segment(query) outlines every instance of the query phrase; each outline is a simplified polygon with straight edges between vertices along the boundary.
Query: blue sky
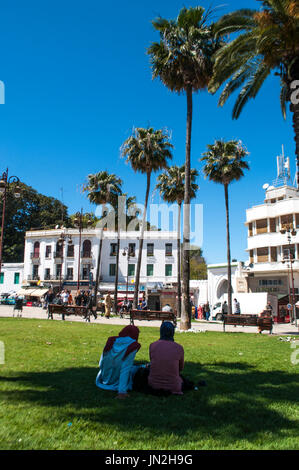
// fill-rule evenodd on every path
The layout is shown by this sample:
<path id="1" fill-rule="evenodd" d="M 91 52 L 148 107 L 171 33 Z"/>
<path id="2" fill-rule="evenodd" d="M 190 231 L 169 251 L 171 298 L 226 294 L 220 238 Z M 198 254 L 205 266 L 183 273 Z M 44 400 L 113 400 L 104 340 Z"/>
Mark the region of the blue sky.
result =
<path id="1" fill-rule="evenodd" d="M 150 43 L 158 40 L 158 34 L 152 29 L 151 20 L 158 16 L 174 19 L 185 3 L 175 0 L 130 0 L 111 3 L 93 0 L 64 0 L 22 1 L 11 0 L 2 4 L 0 19 L 1 58 L 0 79 L 5 83 L 5 105 L 0 105 L 0 172 L 9 167 L 9 172 L 44 194 L 62 199 L 69 208 L 69 213 L 92 209 L 86 198 L 79 190 L 89 173 L 106 170 L 123 178 L 123 189 L 142 203 L 145 195 L 145 177 L 133 173 L 120 157 L 120 146 L 131 133 L 133 126 L 142 127 L 167 128 L 171 131 L 174 148 L 173 164 L 184 164 L 186 117 L 186 98 L 170 92 L 158 80 L 152 81 L 148 57 L 145 52 Z M 246 208 L 264 199 L 263 183 L 272 183 L 276 176 L 276 155 L 280 154 L 282 143 L 291 160 L 292 179 L 295 171 L 294 139 L 290 114 L 284 122 L 279 103 L 279 78 L 270 77 L 256 99 L 248 104 L 237 121 L 231 119 L 232 99 L 222 108 L 217 107 L 218 94 L 214 96 L 204 93 L 195 94 L 193 104 L 192 167 L 200 169 L 199 157 L 216 138 L 241 139 L 250 153 L 248 158 L 251 169 L 241 181 L 230 187 L 230 210 L 232 257 L 246 261 L 247 232 L 244 225 Z M 203 204 L 203 254 L 209 263 L 226 261 L 225 205 L 223 187 L 209 182 L 200 175 L 198 182 L 200 189 L 195 203 Z M 212 6 L 222 5 L 215 16 L 243 7 L 259 8 L 259 3 L 254 0 L 220 0 Z M 186 7 L 198 5 L 198 2 L 189 1 Z M 211 3 L 203 0 L 200 5 L 208 7 Z"/>

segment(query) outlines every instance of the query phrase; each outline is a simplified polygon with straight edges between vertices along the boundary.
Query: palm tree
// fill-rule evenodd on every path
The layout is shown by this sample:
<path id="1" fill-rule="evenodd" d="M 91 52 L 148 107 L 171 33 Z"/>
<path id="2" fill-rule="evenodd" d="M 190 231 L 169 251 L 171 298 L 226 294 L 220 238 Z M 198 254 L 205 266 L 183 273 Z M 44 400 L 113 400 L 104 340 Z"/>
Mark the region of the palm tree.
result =
<path id="1" fill-rule="evenodd" d="M 182 8 L 176 20 L 168 20 L 161 18 L 153 21 L 153 26 L 160 34 L 160 42 L 155 42 L 148 48 L 152 69 L 153 78 L 159 77 L 164 85 L 172 91 L 179 93 L 186 93 L 187 103 L 186 143 L 185 156 L 185 180 L 184 203 L 183 250 L 183 306 L 181 327 L 188 330 L 191 325 L 191 311 L 189 290 L 190 272 L 190 257 L 189 253 L 190 231 L 190 188 L 192 109 L 193 92 L 206 89 L 212 76 L 213 66 L 213 55 L 220 45 L 220 41 L 214 39 L 212 26 L 207 23 L 210 13 L 201 7 Z"/>
<path id="2" fill-rule="evenodd" d="M 299 186 L 299 99 L 291 99 L 298 87 L 299 73 L 299 7 L 298 0 L 268 0 L 263 2 L 259 10 L 244 9 L 233 12 L 222 17 L 215 25 L 215 31 L 221 38 L 234 33 L 240 33 L 217 52 L 213 78 L 209 85 L 209 91 L 214 93 L 226 82 L 219 99 L 219 103 L 221 107 L 235 90 L 241 89 L 234 104 L 232 116 L 236 120 L 250 98 L 255 98 L 266 79 L 272 73 L 280 77 L 280 99 L 283 116 L 286 120 L 286 103 L 290 101 L 290 110 L 293 115 L 293 126 L 295 134 L 297 167 L 297 186 Z"/>
<path id="3" fill-rule="evenodd" d="M 90 202 L 95 204 L 104 206 L 105 204 L 110 203 L 115 205 L 118 197 L 121 193 L 122 180 L 114 174 L 110 174 L 105 171 L 100 171 L 99 173 L 93 174 L 88 175 L 88 182 L 83 185 L 83 192 L 86 192 L 88 198 Z M 102 233 L 103 229 L 101 227 L 100 242 L 98 255 L 97 266 L 95 284 L 95 303 L 96 303 L 98 287 L 100 275 L 100 269 L 102 246 Z"/>
<path id="4" fill-rule="evenodd" d="M 178 203 L 177 237 L 177 245 L 178 249 L 177 256 L 177 276 L 178 288 L 177 292 L 178 296 L 177 309 L 179 319 L 181 316 L 181 209 L 184 198 L 185 190 L 184 181 L 185 183 L 185 165 L 180 166 L 182 167 L 174 166 L 169 167 L 166 171 L 159 175 L 157 179 L 158 181 L 156 187 L 159 191 L 161 196 L 169 204 Z M 198 174 L 197 170 L 191 168 L 190 172 L 191 182 L 191 188 L 190 197 L 191 199 L 195 198 L 198 185 L 194 182 Z"/>
<path id="5" fill-rule="evenodd" d="M 222 184 L 224 186 L 226 215 L 227 248 L 228 280 L 228 313 L 232 314 L 232 300 L 231 277 L 231 265 L 230 242 L 229 215 L 229 208 L 228 187 L 233 181 L 237 181 L 244 176 L 243 169 L 249 169 L 249 165 L 244 159 L 248 153 L 240 141 L 232 140 L 226 142 L 222 140 L 216 140 L 213 145 L 207 145 L 208 151 L 202 154 L 203 156 L 200 160 L 206 162 L 203 170 L 205 177 L 208 177 L 213 182 Z"/>
<path id="6" fill-rule="evenodd" d="M 131 164 L 132 168 L 135 172 L 140 172 L 146 175 L 147 179 L 145 201 L 141 227 L 139 248 L 135 282 L 134 297 L 133 308 L 137 308 L 139 289 L 142 254 L 144 233 L 146 222 L 146 216 L 150 187 L 151 173 L 167 168 L 167 161 L 172 158 L 171 150 L 173 147 L 169 140 L 168 134 L 162 130 L 155 130 L 152 128 L 136 128 L 128 139 L 122 144 L 121 153 L 122 157 L 126 158 L 126 162 Z"/>

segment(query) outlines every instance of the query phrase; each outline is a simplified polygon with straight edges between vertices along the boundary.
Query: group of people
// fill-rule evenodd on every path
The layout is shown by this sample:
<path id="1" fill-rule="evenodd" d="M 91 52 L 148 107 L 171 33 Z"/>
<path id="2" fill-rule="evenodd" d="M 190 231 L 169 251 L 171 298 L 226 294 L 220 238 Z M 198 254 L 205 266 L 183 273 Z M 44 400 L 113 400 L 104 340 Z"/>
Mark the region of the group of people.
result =
<path id="1" fill-rule="evenodd" d="M 77 294 L 74 299 L 70 290 L 64 289 L 56 295 L 51 287 L 44 296 L 44 308 L 46 309 L 50 303 L 57 303 L 63 305 L 68 305 L 87 306 L 91 305 L 92 299 L 92 295 L 91 291 L 83 291 L 77 290 Z"/>
<path id="2" fill-rule="evenodd" d="M 141 346 L 138 341 L 139 335 L 139 331 L 138 327 L 131 325 L 127 326 L 121 330 L 118 336 L 113 336 L 108 338 L 99 362 L 99 371 L 96 378 L 96 385 L 103 390 L 117 391 L 117 399 L 123 399 L 129 396 L 127 392 L 132 390 L 156 395 L 173 394 L 182 395 L 184 391 L 195 389 L 200 385 L 206 385 L 205 381 L 200 381 L 196 384 L 182 375 L 184 364 L 184 350 L 182 346 L 174 341 L 175 326 L 170 321 L 165 321 L 161 324 L 160 331 L 160 338 L 149 346 L 149 356 L 150 362 L 146 364 L 139 364 L 134 362 L 135 357 Z"/>

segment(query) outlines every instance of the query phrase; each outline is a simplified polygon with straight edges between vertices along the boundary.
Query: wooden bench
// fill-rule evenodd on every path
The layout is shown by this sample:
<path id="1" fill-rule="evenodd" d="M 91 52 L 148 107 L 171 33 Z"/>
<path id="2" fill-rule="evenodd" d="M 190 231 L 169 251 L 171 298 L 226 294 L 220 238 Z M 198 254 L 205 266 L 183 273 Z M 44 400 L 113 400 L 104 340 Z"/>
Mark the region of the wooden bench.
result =
<path id="1" fill-rule="evenodd" d="M 260 316 L 256 315 L 247 315 L 243 314 L 239 315 L 234 314 L 230 315 L 226 314 L 223 317 L 223 331 L 225 331 L 225 325 L 244 326 L 251 326 L 259 328 L 259 331 L 269 330 L 270 334 L 272 333 L 273 325 L 273 320 L 271 315 L 264 315 Z"/>
<path id="2" fill-rule="evenodd" d="M 151 310 L 136 310 L 132 309 L 131 311 L 130 309 L 130 322 L 133 326 L 134 324 L 134 320 L 145 320 L 149 321 L 153 320 L 170 321 L 172 321 L 176 327 L 177 323 L 176 312 L 155 311 Z"/>
<path id="3" fill-rule="evenodd" d="M 65 315 L 73 315 L 80 316 L 84 317 L 86 321 L 90 322 L 90 314 L 92 313 L 89 308 L 85 306 L 67 305 L 53 304 L 49 304 L 48 307 L 48 320 L 49 318 L 53 319 L 53 315 L 54 313 L 63 315 L 62 316 L 62 320 L 65 320 Z"/>

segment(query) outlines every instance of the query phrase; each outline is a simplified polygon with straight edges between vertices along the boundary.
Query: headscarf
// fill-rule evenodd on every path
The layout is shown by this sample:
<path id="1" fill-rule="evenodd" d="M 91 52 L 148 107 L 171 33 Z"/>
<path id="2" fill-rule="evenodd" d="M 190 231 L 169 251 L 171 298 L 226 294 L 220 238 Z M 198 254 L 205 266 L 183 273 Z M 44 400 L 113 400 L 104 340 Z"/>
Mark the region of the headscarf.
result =
<path id="1" fill-rule="evenodd" d="M 174 325 L 171 322 L 167 321 L 163 321 L 160 328 L 160 338 L 161 340 L 174 341 L 174 335 L 175 329 Z"/>
<path id="2" fill-rule="evenodd" d="M 122 337 L 129 337 L 135 341 L 128 346 L 125 353 L 123 357 L 123 360 L 132 352 L 136 350 L 137 351 L 140 349 L 141 345 L 137 342 L 139 335 L 139 328 L 133 325 L 128 325 L 121 330 L 118 336 L 115 336 L 109 337 L 104 348 L 103 354 L 104 354 L 111 350 L 117 338 Z"/>

